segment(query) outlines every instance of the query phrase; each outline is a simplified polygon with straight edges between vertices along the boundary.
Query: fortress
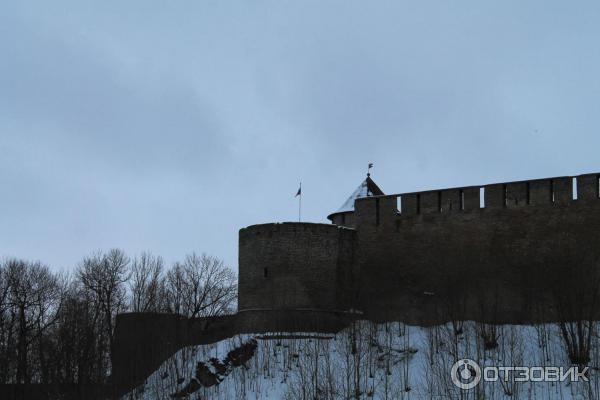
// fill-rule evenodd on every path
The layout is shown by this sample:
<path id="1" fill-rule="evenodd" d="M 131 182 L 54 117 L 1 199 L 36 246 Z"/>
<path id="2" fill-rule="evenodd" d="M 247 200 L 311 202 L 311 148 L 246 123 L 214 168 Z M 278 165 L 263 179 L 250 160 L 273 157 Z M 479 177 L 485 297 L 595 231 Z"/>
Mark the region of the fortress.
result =
<path id="1" fill-rule="evenodd" d="M 112 354 L 113 382 L 117 394 L 123 394 L 140 383 L 165 360 L 183 346 L 215 342 L 240 333 L 281 332 L 336 332 L 357 319 L 377 321 L 395 321 L 424 326 L 462 320 L 473 320 L 489 323 L 527 324 L 563 320 L 600 320 L 600 303 L 597 296 L 600 285 L 600 173 L 582 175 L 387 195 L 368 176 L 340 209 L 329 216 L 330 224 L 308 223 L 272 223 L 249 226 L 239 231 L 239 258 L 238 313 L 229 316 L 190 319 L 173 314 L 131 313 L 118 315 Z"/>
<path id="2" fill-rule="evenodd" d="M 389 195 L 385 195 L 369 175 L 338 211 L 328 216 L 333 224 L 295 223 L 278 223 L 255 225 L 239 230 L 239 311 L 264 310 L 315 310 L 362 313 L 366 319 L 397 320 L 418 324 L 438 323 L 453 318 L 517 322 L 556 317 L 548 307 L 542 316 L 533 307 L 550 300 L 556 284 L 563 285 L 569 263 L 582 269 L 584 263 L 595 263 L 600 253 L 600 174 L 587 174 L 571 177 L 563 177 Z"/>

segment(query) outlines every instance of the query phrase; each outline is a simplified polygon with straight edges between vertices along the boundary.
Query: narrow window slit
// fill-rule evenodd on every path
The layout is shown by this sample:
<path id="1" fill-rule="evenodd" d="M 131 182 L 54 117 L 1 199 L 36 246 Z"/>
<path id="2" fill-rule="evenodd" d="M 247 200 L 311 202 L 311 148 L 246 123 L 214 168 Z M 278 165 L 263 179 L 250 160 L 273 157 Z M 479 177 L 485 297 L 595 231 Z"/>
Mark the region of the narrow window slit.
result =
<path id="1" fill-rule="evenodd" d="M 480 187 L 479 193 L 480 201 L 480 208 L 485 208 L 485 187 Z"/>

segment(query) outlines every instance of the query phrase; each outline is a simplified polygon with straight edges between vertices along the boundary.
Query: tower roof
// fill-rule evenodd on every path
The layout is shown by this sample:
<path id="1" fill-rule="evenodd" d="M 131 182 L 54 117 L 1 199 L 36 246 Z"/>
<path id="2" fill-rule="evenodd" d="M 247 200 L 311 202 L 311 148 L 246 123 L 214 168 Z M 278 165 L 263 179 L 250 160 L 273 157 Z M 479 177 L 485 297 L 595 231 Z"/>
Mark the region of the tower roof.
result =
<path id="1" fill-rule="evenodd" d="M 354 191 L 350 196 L 342 205 L 338 210 L 328 216 L 328 218 L 335 214 L 349 212 L 354 212 L 354 201 L 359 198 L 369 197 L 372 196 L 385 195 L 382 191 L 372 179 L 368 173 L 366 178 Z"/>

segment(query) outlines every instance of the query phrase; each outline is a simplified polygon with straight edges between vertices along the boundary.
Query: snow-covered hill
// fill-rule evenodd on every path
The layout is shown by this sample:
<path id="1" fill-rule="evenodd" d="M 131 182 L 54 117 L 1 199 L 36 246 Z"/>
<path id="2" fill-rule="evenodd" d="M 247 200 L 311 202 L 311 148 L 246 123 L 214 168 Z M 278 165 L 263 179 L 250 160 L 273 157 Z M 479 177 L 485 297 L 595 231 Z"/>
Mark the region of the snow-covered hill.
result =
<path id="1" fill-rule="evenodd" d="M 467 358 L 475 360 L 482 366 L 545 366 L 570 367 L 565 347 L 558 326 L 554 324 L 531 326 L 492 326 L 470 322 L 449 324 L 426 328 L 395 323 L 375 324 L 362 320 L 336 334 L 278 333 L 236 336 L 214 344 L 184 348 L 164 363 L 143 385 L 123 398 L 128 399 L 163 399 L 176 398 L 228 400 L 239 399 L 458 399 L 499 399 L 503 398 L 524 399 L 600 399 L 600 384 L 597 367 L 600 353 L 597 336 L 593 334 L 589 382 L 565 383 L 500 381 L 482 382 L 473 389 L 464 391 L 455 386 L 451 379 L 450 370 L 456 359 Z"/>

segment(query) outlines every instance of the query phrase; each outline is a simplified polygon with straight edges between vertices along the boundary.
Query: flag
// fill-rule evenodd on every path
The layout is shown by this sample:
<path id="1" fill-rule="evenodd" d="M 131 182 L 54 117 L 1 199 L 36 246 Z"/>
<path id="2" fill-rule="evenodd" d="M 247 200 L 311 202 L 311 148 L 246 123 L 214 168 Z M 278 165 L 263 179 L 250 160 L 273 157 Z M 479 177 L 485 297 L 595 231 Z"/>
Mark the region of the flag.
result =
<path id="1" fill-rule="evenodd" d="M 373 167 L 373 163 L 369 163 L 368 166 L 369 169 Z"/>
<path id="2" fill-rule="evenodd" d="M 301 186 L 300 186 L 295 196 L 296 197 L 300 196 L 301 194 Z"/>

